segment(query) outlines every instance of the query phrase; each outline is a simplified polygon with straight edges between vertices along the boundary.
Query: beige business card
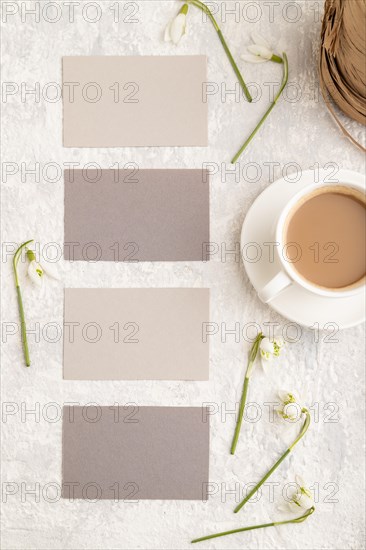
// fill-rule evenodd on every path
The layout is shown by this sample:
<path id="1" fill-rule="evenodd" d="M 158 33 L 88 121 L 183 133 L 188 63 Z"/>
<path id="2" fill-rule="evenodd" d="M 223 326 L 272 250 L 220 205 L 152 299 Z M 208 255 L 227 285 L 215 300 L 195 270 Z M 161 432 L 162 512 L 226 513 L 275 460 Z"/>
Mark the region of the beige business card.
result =
<path id="1" fill-rule="evenodd" d="M 74 289 L 69 288 L 65 290 L 64 313 L 65 317 L 64 344 L 64 379 L 82 380 L 207 380 L 209 372 L 209 345 L 207 339 L 203 338 L 204 325 L 209 322 L 209 289 L 187 288 Z"/>
<path id="2" fill-rule="evenodd" d="M 207 146 L 208 138 L 207 103 L 203 95 L 203 86 L 207 79 L 206 72 L 207 60 L 205 56 L 173 56 L 79 56 L 63 57 L 63 142 L 65 147 L 113 147 L 136 146 Z"/>

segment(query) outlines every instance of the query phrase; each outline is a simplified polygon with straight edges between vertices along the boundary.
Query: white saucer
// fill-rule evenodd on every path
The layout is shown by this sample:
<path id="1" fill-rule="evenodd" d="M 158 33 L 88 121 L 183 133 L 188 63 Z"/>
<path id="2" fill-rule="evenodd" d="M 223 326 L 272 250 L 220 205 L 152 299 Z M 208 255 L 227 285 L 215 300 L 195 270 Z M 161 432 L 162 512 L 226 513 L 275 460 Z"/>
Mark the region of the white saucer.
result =
<path id="1" fill-rule="evenodd" d="M 278 217 L 283 207 L 290 198 L 306 186 L 314 182 L 314 171 L 307 171 L 302 173 L 300 179 L 295 183 L 281 179 L 269 186 L 253 203 L 247 214 L 242 228 L 241 239 L 241 246 L 243 262 L 250 281 L 257 292 L 279 271 L 277 260 L 270 262 L 269 247 L 264 244 L 274 242 L 274 228 Z M 283 291 L 268 304 L 284 317 L 296 323 L 309 328 L 331 330 L 348 328 L 359 324 L 365 321 L 365 293 L 345 298 L 331 298 L 319 296 L 304 289 L 295 283 Z M 365 182 L 365 176 L 351 171 L 340 170 L 336 175 L 337 180 L 344 182 Z M 321 173 L 319 178 L 325 178 L 327 174 Z"/>

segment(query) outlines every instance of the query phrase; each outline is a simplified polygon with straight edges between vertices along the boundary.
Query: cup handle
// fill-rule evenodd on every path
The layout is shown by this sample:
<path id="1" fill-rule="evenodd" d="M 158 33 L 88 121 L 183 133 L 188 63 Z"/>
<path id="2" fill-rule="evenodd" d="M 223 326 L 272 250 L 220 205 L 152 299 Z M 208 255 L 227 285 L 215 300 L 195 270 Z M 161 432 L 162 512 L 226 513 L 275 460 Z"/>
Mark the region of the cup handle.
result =
<path id="1" fill-rule="evenodd" d="M 273 299 L 281 292 L 286 288 L 292 284 L 292 281 L 287 275 L 284 271 L 280 271 L 278 274 L 273 277 L 271 281 L 265 285 L 262 289 L 258 291 L 258 295 L 261 301 L 265 303 L 269 302 Z"/>

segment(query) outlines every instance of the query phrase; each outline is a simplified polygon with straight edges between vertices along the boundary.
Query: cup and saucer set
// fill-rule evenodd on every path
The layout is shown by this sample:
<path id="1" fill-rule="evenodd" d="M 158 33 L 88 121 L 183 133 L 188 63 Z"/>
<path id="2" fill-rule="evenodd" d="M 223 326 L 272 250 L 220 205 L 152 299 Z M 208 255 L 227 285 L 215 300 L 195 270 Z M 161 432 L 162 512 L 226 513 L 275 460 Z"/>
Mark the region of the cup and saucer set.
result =
<path id="1" fill-rule="evenodd" d="M 329 173 L 320 170 L 316 182 L 314 171 L 308 170 L 299 175 L 296 182 L 290 182 L 284 178 L 277 180 L 258 196 L 247 213 L 241 232 L 241 247 L 243 263 L 248 276 L 260 299 L 289 320 L 305 327 L 321 330 L 345 329 L 365 322 L 365 189 L 366 179 L 364 175 L 349 170 L 340 170 L 329 182 Z"/>

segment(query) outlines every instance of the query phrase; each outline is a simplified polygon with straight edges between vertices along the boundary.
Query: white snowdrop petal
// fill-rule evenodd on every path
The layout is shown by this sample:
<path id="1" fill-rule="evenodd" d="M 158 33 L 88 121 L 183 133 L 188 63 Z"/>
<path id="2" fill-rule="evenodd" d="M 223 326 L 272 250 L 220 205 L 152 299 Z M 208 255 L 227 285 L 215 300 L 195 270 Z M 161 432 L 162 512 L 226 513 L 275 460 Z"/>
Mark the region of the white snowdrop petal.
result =
<path id="1" fill-rule="evenodd" d="M 262 58 L 266 60 L 270 60 L 273 54 L 273 52 L 267 48 L 266 47 L 255 44 L 251 45 L 247 48 L 249 52 Z"/>
<path id="2" fill-rule="evenodd" d="M 273 354 L 274 352 L 274 345 L 267 336 L 266 338 L 263 338 L 260 344 L 260 349 L 265 352 L 268 353 Z"/>
<path id="3" fill-rule="evenodd" d="M 289 510 L 293 513 L 297 513 L 299 512 L 299 508 L 300 508 L 298 504 L 297 504 L 293 501 L 289 503 Z"/>
<path id="4" fill-rule="evenodd" d="M 186 19 L 186 15 L 182 13 L 181 13 L 177 15 L 177 16 L 173 21 L 170 28 L 170 35 L 171 39 L 174 44 L 178 44 L 178 43 L 184 34 L 185 32 Z"/>
<path id="5" fill-rule="evenodd" d="M 298 405 L 295 403 L 288 403 L 290 404 L 286 404 L 283 409 L 283 413 L 287 418 L 295 420 L 298 416 L 300 412 L 299 409 Z"/>
<path id="6" fill-rule="evenodd" d="M 314 502 L 312 498 L 302 493 L 299 497 L 298 501 L 297 501 L 301 508 L 305 509 L 306 510 L 310 509 L 314 504 Z"/>
<path id="7" fill-rule="evenodd" d="M 260 34 L 254 31 L 253 33 L 252 31 L 251 37 L 254 43 L 262 46 L 265 47 L 270 50 L 271 48 L 271 47 L 268 41 Z"/>
<path id="8" fill-rule="evenodd" d="M 280 336 L 275 336 L 274 341 L 276 345 L 280 348 L 282 348 L 285 344 L 285 343 L 284 339 Z"/>
<path id="9" fill-rule="evenodd" d="M 270 362 L 268 360 L 261 356 L 261 365 L 264 372 L 266 376 L 270 376 L 271 372 L 270 370 L 271 368 Z"/>
<path id="10" fill-rule="evenodd" d="M 42 278 L 38 272 L 39 271 L 36 271 L 41 269 L 39 265 L 36 261 L 32 261 L 29 265 L 28 270 L 28 275 L 31 280 L 35 285 L 40 286 L 42 285 Z"/>
<path id="11" fill-rule="evenodd" d="M 296 403 L 300 403 L 301 400 L 300 399 L 299 393 L 297 391 L 294 391 L 290 392 L 293 397 L 294 398 Z"/>
<path id="12" fill-rule="evenodd" d="M 290 392 L 287 390 L 279 390 L 278 393 L 278 397 L 280 398 L 281 402 L 284 402 L 288 400 L 288 397 Z"/>
<path id="13" fill-rule="evenodd" d="M 242 54 L 241 57 L 242 60 L 249 63 L 265 63 L 267 60 L 251 54 Z"/>
<path id="14" fill-rule="evenodd" d="M 170 42 L 171 40 L 170 32 L 171 24 L 170 22 L 166 27 L 164 35 L 164 41 L 166 42 Z"/>
<path id="15" fill-rule="evenodd" d="M 306 484 L 304 480 L 300 475 L 296 474 L 295 476 L 295 480 L 297 484 L 300 488 L 302 487 L 306 487 Z"/>

